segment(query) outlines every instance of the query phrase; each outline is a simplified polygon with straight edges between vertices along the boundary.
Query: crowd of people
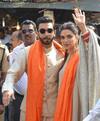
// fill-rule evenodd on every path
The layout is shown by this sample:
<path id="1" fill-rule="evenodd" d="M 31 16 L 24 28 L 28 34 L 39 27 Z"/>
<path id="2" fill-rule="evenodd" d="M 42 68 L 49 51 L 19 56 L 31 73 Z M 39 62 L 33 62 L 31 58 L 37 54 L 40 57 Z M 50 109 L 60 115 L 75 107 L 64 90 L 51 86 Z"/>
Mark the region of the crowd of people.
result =
<path id="1" fill-rule="evenodd" d="M 31 20 L 26 20 L 21 23 L 21 29 L 12 33 L 10 40 L 13 50 L 9 53 L 7 48 L 4 44 L 1 39 L 0 48 L 0 114 L 1 118 L 0 121 L 100 121 L 100 86 L 100 47 L 99 47 L 97 34 L 89 27 L 86 24 L 86 20 L 85 13 L 80 10 L 79 8 L 75 8 L 72 15 L 74 22 L 66 22 L 60 26 L 59 31 L 59 41 L 55 33 L 54 27 L 55 25 L 54 20 L 47 16 L 44 16 L 37 19 L 36 24 Z"/>

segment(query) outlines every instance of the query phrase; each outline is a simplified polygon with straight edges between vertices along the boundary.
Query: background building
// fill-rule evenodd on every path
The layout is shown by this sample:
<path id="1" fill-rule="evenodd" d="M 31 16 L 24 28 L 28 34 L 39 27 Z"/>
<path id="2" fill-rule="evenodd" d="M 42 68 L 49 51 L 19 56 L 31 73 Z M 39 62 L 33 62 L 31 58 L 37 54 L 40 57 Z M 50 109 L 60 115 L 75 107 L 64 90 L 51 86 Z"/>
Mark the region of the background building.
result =
<path id="1" fill-rule="evenodd" d="M 31 19 L 35 21 L 36 21 L 36 19 L 44 14 L 44 10 L 45 11 L 49 10 L 52 11 L 54 16 L 55 22 L 60 24 L 64 22 L 65 21 L 73 20 L 71 15 L 74 7 L 79 7 L 86 12 L 87 19 L 87 23 L 89 24 L 93 24 L 97 26 L 99 29 L 100 23 L 100 0 L 0 0 L 0 25 L 3 26 L 14 28 L 15 28 L 17 24 L 17 28 L 21 22 L 26 19 Z"/>

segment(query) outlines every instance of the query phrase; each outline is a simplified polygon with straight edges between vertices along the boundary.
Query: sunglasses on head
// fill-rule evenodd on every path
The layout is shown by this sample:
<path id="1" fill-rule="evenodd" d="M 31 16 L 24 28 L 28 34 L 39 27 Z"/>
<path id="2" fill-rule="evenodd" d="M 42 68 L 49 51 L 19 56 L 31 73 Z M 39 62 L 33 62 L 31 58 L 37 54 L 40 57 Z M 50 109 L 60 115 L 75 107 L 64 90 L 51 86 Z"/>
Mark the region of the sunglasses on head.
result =
<path id="1" fill-rule="evenodd" d="M 46 29 L 48 30 L 44 29 L 40 29 L 39 32 L 42 34 L 46 33 L 44 32 L 52 33 L 53 31 L 53 29 L 51 28 Z"/>
<path id="2" fill-rule="evenodd" d="M 28 32 L 29 33 L 33 33 L 35 31 L 32 29 L 26 29 L 28 30 L 24 29 L 23 28 L 22 33 L 25 34 Z"/>

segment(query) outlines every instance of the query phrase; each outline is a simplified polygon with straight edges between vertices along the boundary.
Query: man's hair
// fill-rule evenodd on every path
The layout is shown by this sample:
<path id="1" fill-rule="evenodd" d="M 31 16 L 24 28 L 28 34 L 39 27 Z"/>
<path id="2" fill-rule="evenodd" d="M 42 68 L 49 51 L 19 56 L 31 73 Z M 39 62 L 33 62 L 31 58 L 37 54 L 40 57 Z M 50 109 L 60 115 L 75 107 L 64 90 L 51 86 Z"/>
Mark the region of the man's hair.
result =
<path id="1" fill-rule="evenodd" d="M 34 28 L 35 31 L 37 31 L 35 22 L 34 22 L 31 20 L 26 20 L 21 23 L 21 27 L 24 25 L 28 25 L 32 24 Z"/>
<path id="2" fill-rule="evenodd" d="M 54 20 L 48 16 L 42 16 L 44 17 L 40 17 L 36 20 L 37 30 L 39 26 L 39 24 L 44 23 L 53 23 L 54 25 Z"/>
<path id="3" fill-rule="evenodd" d="M 20 30 L 16 31 L 15 31 L 12 33 L 12 37 L 11 38 L 15 37 L 17 40 L 22 40 L 22 34 Z"/>

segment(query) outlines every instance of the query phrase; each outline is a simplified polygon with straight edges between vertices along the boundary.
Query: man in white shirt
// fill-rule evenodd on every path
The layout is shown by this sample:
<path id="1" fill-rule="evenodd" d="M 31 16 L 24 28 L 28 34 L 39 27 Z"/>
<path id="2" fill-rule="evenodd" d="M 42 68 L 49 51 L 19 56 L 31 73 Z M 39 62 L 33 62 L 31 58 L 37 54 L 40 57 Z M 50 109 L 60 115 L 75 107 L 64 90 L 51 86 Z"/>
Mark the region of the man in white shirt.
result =
<path id="1" fill-rule="evenodd" d="M 13 63 L 16 59 L 21 50 L 25 48 L 25 47 L 30 45 L 33 44 L 36 39 L 34 32 L 36 30 L 35 25 L 36 24 L 32 21 L 30 20 L 26 20 L 22 23 L 21 28 L 22 26 L 21 31 L 17 32 L 14 32 L 12 35 L 11 42 L 13 46 L 14 47 L 15 47 L 10 55 L 10 64 L 12 65 Z M 26 94 L 27 84 L 27 75 L 25 71 L 24 73 L 21 77 L 18 82 L 14 84 L 14 95 L 15 99 L 10 102 L 9 109 L 9 121 L 19 121 L 20 117 L 20 106 L 23 99 L 25 92 Z M 22 38 L 23 43 L 20 41 Z M 18 44 L 18 46 L 15 45 Z"/>

